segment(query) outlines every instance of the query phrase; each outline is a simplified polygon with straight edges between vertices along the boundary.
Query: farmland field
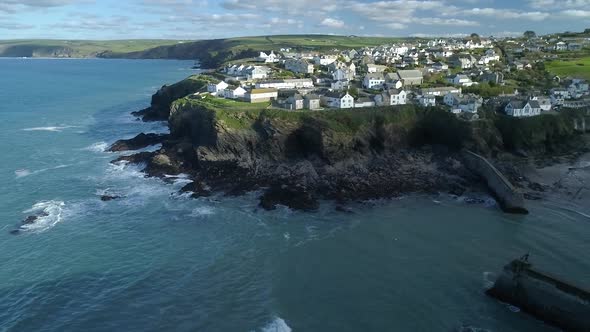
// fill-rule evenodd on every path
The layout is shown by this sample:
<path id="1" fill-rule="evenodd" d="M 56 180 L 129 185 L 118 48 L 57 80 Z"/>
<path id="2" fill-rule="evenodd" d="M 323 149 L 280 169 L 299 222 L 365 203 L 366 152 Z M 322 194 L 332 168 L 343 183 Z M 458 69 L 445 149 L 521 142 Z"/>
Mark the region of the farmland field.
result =
<path id="1" fill-rule="evenodd" d="M 546 62 L 545 67 L 551 74 L 559 76 L 563 79 L 567 77 L 587 79 L 590 79 L 590 57 L 585 57 L 579 59 L 564 61 L 561 60 L 557 61 Z"/>

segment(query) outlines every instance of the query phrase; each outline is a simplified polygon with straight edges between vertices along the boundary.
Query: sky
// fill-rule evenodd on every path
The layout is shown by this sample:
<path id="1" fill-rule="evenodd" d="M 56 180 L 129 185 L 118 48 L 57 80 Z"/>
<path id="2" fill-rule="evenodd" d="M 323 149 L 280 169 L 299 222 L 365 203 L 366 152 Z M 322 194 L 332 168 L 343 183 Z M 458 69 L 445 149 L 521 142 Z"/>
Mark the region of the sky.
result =
<path id="1" fill-rule="evenodd" d="M 203 39 L 276 34 L 326 34 L 374 36 L 457 36 L 475 33 L 485 36 L 502 36 L 519 35 L 528 29 L 541 34 L 568 31 L 581 31 L 590 27 L 590 0 L 394 0 L 388 1 L 362 0 L 0 0 L 0 39 L 34 38 L 75 39 Z"/>

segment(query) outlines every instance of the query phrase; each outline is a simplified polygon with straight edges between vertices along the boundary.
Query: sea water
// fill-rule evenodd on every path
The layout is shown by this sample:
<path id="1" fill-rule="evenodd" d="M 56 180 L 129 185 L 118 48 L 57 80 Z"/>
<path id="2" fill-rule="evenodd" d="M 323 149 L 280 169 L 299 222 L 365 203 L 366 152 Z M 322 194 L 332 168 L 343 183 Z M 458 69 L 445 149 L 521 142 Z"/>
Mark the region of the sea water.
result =
<path id="1" fill-rule="evenodd" d="M 446 195 L 405 197 L 395 200 L 367 202 L 352 205 L 353 213 L 336 212 L 328 201 L 315 213 L 296 212 L 283 208 L 270 212 L 257 208 L 257 192 L 240 197 L 191 198 L 177 192 L 187 182 L 182 176 L 168 181 L 144 177 L 139 166 L 109 163 L 121 154 L 105 152 L 116 139 L 129 138 L 141 132 L 166 132 L 166 124 L 138 122 L 130 113 L 149 105 L 150 97 L 161 85 L 173 83 L 195 72 L 188 61 L 0 59 L 0 331 L 510 331 L 557 331 L 517 309 L 483 295 L 505 263 L 528 252 L 535 264 L 585 287 L 590 286 L 590 213 L 587 202 L 558 198 L 554 201 L 529 202 L 530 216 L 506 215 L 483 193 L 484 204 L 467 204 L 465 199 Z M 42 215 L 34 224 L 23 226 L 18 235 L 11 234 L 28 215 Z M 103 193 L 123 197 L 106 203 L 99 199 Z"/>

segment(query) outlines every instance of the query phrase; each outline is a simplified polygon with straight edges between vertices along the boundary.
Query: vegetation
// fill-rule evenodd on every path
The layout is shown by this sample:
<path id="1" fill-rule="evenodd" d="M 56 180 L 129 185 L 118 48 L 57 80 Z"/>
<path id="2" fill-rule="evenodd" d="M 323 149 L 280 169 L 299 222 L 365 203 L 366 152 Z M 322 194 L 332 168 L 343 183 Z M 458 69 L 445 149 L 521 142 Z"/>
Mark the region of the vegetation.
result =
<path id="1" fill-rule="evenodd" d="M 494 97 L 505 94 L 511 94 L 515 91 L 514 87 L 507 85 L 503 86 L 492 83 L 484 82 L 479 84 L 468 87 L 463 88 L 463 93 L 472 93 L 477 94 L 484 98 L 489 98 Z"/>
<path id="2" fill-rule="evenodd" d="M 545 64 L 547 71 L 554 75 L 559 76 L 563 78 L 568 77 L 587 79 L 590 79 L 590 56 L 584 58 L 569 60 L 570 61 L 564 60 L 550 61 Z"/>
<path id="3" fill-rule="evenodd" d="M 117 52 L 108 52 L 101 55 L 105 57 L 142 58 L 159 59 L 163 58 L 186 59 L 198 59 L 204 67 L 214 68 L 225 62 L 239 59 L 256 57 L 260 51 L 267 52 L 271 50 L 278 51 L 282 49 L 305 51 L 310 50 L 328 52 L 336 49 L 340 50 L 370 46 L 376 46 L 400 41 L 400 38 L 365 37 L 349 36 L 317 35 L 278 35 L 276 36 L 246 37 L 225 39 L 205 40 L 168 46 L 163 46 L 143 51 L 127 53 Z"/>
<path id="4" fill-rule="evenodd" d="M 5 40 L 0 42 L 0 57 L 71 57 L 75 58 L 94 57 L 99 56 L 105 52 L 127 53 L 143 51 L 160 46 L 168 46 L 182 43 L 182 41 L 168 40 L 121 40 L 99 41 L 67 40 Z"/>

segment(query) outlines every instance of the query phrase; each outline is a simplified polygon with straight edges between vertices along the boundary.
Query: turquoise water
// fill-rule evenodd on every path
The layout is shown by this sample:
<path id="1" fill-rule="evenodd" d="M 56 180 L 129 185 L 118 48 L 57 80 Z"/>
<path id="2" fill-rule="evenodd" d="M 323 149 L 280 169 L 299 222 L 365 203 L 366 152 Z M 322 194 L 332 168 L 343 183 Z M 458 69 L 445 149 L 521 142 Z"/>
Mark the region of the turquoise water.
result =
<path id="1" fill-rule="evenodd" d="M 484 296 L 484 289 L 506 262 L 529 251 L 537 265 L 586 286 L 590 285 L 590 221 L 587 202 L 530 202 L 531 216 L 504 216 L 489 198 L 482 205 L 468 205 L 447 196 L 431 197 L 421 196 L 354 206 L 354 214 L 337 213 L 328 202 L 318 213 L 309 214 L 280 209 L 271 213 L 256 208 L 256 193 L 237 198 L 218 197 L 195 200 L 176 193 L 185 182 L 180 178 L 171 183 L 142 177 L 138 167 L 108 164 L 119 155 L 103 151 L 115 139 L 131 137 L 140 132 L 166 131 L 161 123 L 141 123 L 128 114 L 149 104 L 150 95 L 162 84 L 175 82 L 191 73 L 189 62 L 166 61 L 1 59 L 0 64 L 0 180 L 3 185 L 0 195 L 0 331 L 457 331 L 468 326 L 486 331 L 557 331 L 515 309 Z M 10 234 L 26 216 L 42 210 L 49 215 L 16 236 Z M 107 192 L 123 195 L 124 199 L 102 203 L 98 195 Z"/>

